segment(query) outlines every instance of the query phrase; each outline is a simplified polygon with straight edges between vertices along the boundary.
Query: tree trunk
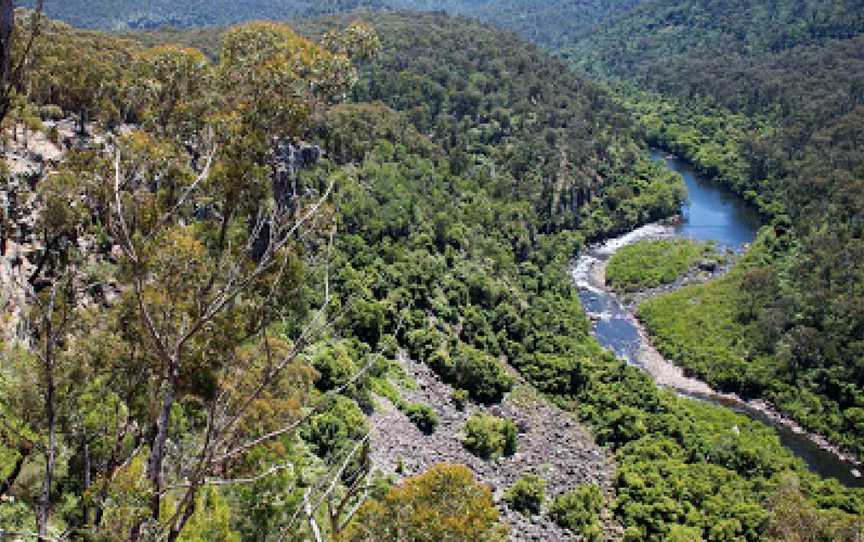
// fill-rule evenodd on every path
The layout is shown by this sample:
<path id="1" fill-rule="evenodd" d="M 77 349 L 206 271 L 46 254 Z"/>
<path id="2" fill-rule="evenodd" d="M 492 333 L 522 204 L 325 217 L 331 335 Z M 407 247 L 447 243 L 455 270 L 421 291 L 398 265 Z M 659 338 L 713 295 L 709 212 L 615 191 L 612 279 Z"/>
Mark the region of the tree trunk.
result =
<path id="1" fill-rule="evenodd" d="M 30 447 L 22 447 L 18 450 L 20 455 L 15 464 L 11 472 L 0 484 L 0 497 L 6 494 L 14 484 L 21 472 L 26 461 L 32 450 Z"/>
<path id="2" fill-rule="evenodd" d="M 46 542 L 48 525 L 51 513 L 51 489 L 56 458 L 56 441 L 55 384 L 53 376 L 54 363 L 53 358 L 53 331 L 50 321 L 51 315 L 50 313 L 45 317 L 46 325 L 45 367 L 46 375 L 45 406 L 46 420 L 48 432 L 48 446 L 46 452 L 45 476 L 39 502 L 37 514 L 37 529 L 39 542 Z"/>
<path id="3" fill-rule="evenodd" d="M 176 358 L 171 360 L 160 413 L 148 463 L 148 476 L 151 482 L 154 493 L 151 499 L 151 513 L 153 518 L 158 520 L 160 511 L 160 495 L 162 488 L 162 471 L 171 410 L 175 401 L 176 389 L 179 378 L 179 369 Z"/>
<path id="4" fill-rule="evenodd" d="M 10 107 L 10 90 L 12 75 L 12 64 L 11 60 L 12 52 L 12 45 L 15 21 L 15 2 L 12 0 L 0 0 L 0 124 L 5 119 Z"/>

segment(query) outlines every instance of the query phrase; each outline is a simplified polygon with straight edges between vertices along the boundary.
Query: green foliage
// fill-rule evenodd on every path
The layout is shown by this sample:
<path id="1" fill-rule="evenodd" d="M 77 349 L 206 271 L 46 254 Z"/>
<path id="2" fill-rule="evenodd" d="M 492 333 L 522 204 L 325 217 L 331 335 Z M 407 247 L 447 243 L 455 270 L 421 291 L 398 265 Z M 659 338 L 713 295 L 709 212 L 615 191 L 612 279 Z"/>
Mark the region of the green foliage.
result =
<path id="1" fill-rule="evenodd" d="M 504 497 L 510 507 L 527 515 L 540 514 L 545 500 L 546 481 L 533 474 L 529 474 L 522 477 L 507 490 Z"/>
<path id="2" fill-rule="evenodd" d="M 621 248 L 610 258 L 606 271 L 606 283 L 616 289 L 630 292 L 656 287 L 673 282 L 692 269 L 702 259 L 713 259 L 716 263 L 716 258 L 710 245 L 693 241 L 679 239 L 675 240 L 641 241 Z"/>
<path id="3" fill-rule="evenodd" d="M 498 194 L 508 194 L 509 200 L 528 203 L 501 214 L 515 223 L 504 228 L 512 251 L 523 260 L 528 249 L 527 221 L 543 232 L 578 228 L 592 238 L 608 231 L 619 231 L 673 214 L 684 196 L 680 178 L 649 161 L 629 133 L 631 129 L 615 103 L 607 101 L 606 93 L 576 76 L 561 62 L 509 34 L 497 32 L 467 20 L 449 18 L 439 14 L 375 14 L 373 25 L 383 38 L 381 54 L 364 68 L 365 75 L 354 93 L 357 101 L 381 102 L 402 113 L 421 134 L 428 134 L 447 153 L 452 173 L 490 178 L 489 189 Z M 335 144 L 334 151 L 339 157 L 363 152 L 363 146 L 346 136 L 339 138 L 330 132 L 328 139 Z M 435 233 L 439 248 L 454 241 L 461 246 L 457 228 L 440 228 Z M 304 23 L 310 35 L 322 34 L 321 23 Z M 596 124 L 610 128 L 589 133 L 585 127 Z M 415 147 L 418 137 L 410 135 L 399 137 Z M 392 231 L 405 217 L 386 222 Z M 393 129 L 391 119 L 376 134 Z M 369 125 L 360 119 L 355 125 Z"/>
<path id="4" fill-rule="evenodd" d="M 318 345 L 312 355 L 312 365 L 318 373 L 314 383 L 318 389 L 324 392 L 330 391 L 346 385 L 355 375 L 359 368 L 355 360 L 356 354 L 348 343 L 344 341 L 329 343 L 323 343 Z"/>
<path id="5" fill-rule="evenodd" d="M 303 430 L 303 435 L 318 456 L 324 458 L 332 458 L 345 449 L 354 441 L 364 437 L 368 431 L 368 424 L 365 416 L 354 401 L 345 397 L 337 395 L 330 399 L 326 409 L 311 417 L 307 425 Z"/>
<path id="6" fill-rule="evenodd" d="M 555 498 L 550 509 L 550 515 L 559 525 L 588 538 L 600 525 L 600 513 L 604 507 L 604 497 L 599 487 L 595 485 L 585 485 Z"/>
<path id="7" fill-rule="evenodd" d="M 747 119 L 732 102 L 715 118 L 716 108 L 677 110 L 667 102 L 625 97 L 621 106 L 605 90 L 567 71 L 566 65 L 508 34 L 442 15 L 375 14 L 383 49 L 375 59 L 362 58 L 359 87 L 346 60 L 358 32 L 324 50 L 280 24 L 260 23 L 233 30 L 136 36 L 152 43 L 167 37 L 209 44 L 208 58 L 178 47 L 143 52 L 138 43 L 52 25 L 34 61 L 30 100 L 114 126 L 128 120 L 144 128 L 111 144 L 121 151 L 121 169 L 132 171 L 122 186 L 121 204 L 147 265 L 137 269 L 129 256 L 107 258 L 118 231 L 112 154 L 93 149 L 69 154 L 57 176 L 39 189 L 49 208 L 38 226 L 63 248 L 96 238 L 99 282 L 120 281 L 121 300 L 95 306 L 65 343 L 73 369 L 64 381 L 57 525 L 84 528 L 83 485 L 92 474 L 90 513 L 102 512 L 101 536 L 123 538 L 152 512 L 152 489 L 144 453 L 166 377 L 163 360 L 146 349 L 155 336 L 137 315 L 136 291 L 154 312 L 159 336 L 181 333 L 202 309 L 195 299 L 221 291 L 205 270 L 227 250 L 241 269 L 256 267 L 245 251 L 254 217 L 285 204 L 274 193 L 279 183 L 292 185 L 291 213 L 299 213 L 333 184 L 334 188 L 308 227 L 279 259 L 286 281 L 266 276 L 229 302 L 226 316 L 185 342 L 168 429 L 173 456 L 163 471 L 173 484 L 192 472 L 184 460 L 205 440 L 208 412 L 231 415 L 237 404 L 249 410 L 226 440 L 228 448 L 303 420 L 301 438 L 284 436 L 219 463 L 202 475 L 244 478 L 278 469 L 251 485 L 198 494 L 189 537 L 271 539 L 300 506 L 305 488 L 367 433 L 368 389 L 380 391 L 427 428 L 434 423 L 427 407 L 402 404 L 387 368 L 377 366 L 343 395 L 332 394 L 378 349 L 389 360 L 409 354 L 479 402 L 496 402 L 512 387 L 502 356 L 535 386 L 577 412 L 616 457 L 614 513 L 634 541 L 675 537 L 752 541 L 785 536 L 784 525 L 818 524 L 823 537 L 843 539 L 861 509 L 861 495 L 810 475 L 768 429 L 746 418 L 658 390 L 648 377 L 600 350 L 565 268 L 582 244 L 676 212 L 683 195 L 681 179 L 648 159 L 625 107 L 635 110 L 654 142 L 673 141 L 773 212 L 778 235 L 767 256 L 749 264 L 731 298 L 739 304 L 733 331 L 719 330 L 717 371 L 729 382 L 738 382 L 741 363 L 726 371 L 727 334 L 744 331 L 733 349 L 749 343 L 747 383 L 760 387 L 775 356 L 808 382 L 794 400 L 810 406 L 831 395 L 826 421 L 857 435 L 864 423 L 851 373 L 837 376 L 838 359 L 857 359 L 859 266 L 858 199 L 860 114 L 852 112 L 831 129 L 810 121 L 858 102 L 854 78 L 835 99 L 816 100 L 809 91 L 782 103 L 782 115 L 798 109 L 778 147 L 768 120 Z M 368 502 L 346 535 L 349 540 L 389 540 L 402 527 L 417 540 L 502 540 L 490 494 L 464 470 L 444 467 Z M 38 372 L 4 354 L 1 400 L 16 410 L 15 422 L 40 437 Z M 516 452 L 516 429 L 511 421 L 480 415 L 466 423 L 466 446 L 488 458 Z M 273 166 L 273 134 L 320 143 L 329 159 L 285 179 Z M 220 143 L 211 172 L 165 232 L 154 231 L 154 213 L 176 206 L 203 166 L 195 149 L 214 134 Z M 588 539 L 600 536 L 590 489 L 561 500 L 560 509 Z M 325 273 L 330 296 L 327 335 L 309 346 L 301 328 L 324 298 L 316 280 Z M 801 156 L 801 174 L 762 182 L 783 156 Z M 813 74 L 835 73 L 828 49 L 813 50 Z M 348 18 L 304 23 L 303 33 L 321 37 Z M 306 354 L 272 380 L 269 371 L 301 344 Z M 765 271 L 786 251 L 801 255 L 800 266 L 785 258 L 776 282 Z M 794 141 L 795 129 L 820 127 L 812 147 Z M 843 227 L 807 226 L 809 215 L 834 217 Z M 32 524 L 32 512 L 4 505 L 1 513 Z M 35 484 L 19 480 L 15 489 L 34 506 Z M 754 93 L 728 92 L 750 104 L 768 87 L 754 84 Z M 329 261 L 324 270 L 307 256 L 326 246 Z M 18 445 L 4 437 L 2 459 L 15 461 Z M 93 474 L 79 464 L 83 444 L 91 455 Z M 247 400 L 261 379 L 270 383 L 257 400 Z M 800 480 L 795 493 L 783 488 L 790 472 Z M 74 260 L 62 252 L 46 269 Z M 783 339 L 755 332 L 761 322 Z M 796 62 L 794 51 L 771 62 Z M 354 103 L 329 107 L 346 94 Z M 180 502 L 168 491 L 162 506 Z M 799 238 L 786 236 L 793 219 Z M 218 64 L 220 38 L 227 46 Z"/>
<path id="8" fill-rule="evenodd" d="M 382 498 L 367 501 L 357 513 L 350 527 L 338 540 L 353 542 L 399 542 L 407 539 L 422 542 L 434 542 L 445 540 L 464 542 L 503 542 L 506 538 L 506 528 L 499 524 L 499 515 L 493 503 L 490 490 L 477 482 L 467 467 L 442 464 L 393 488 Z"/>
<path id="9" fill-rule="evenodd" d="M 645 302 L 639 309 L 639 317 L 645 324 L 659 350 L 667 357 L 721 390 L 738 393 L 746 397 L 765 397 L 806 426 L 829 436 L 835 441 L 858 450 L 864 449 L 864 437 L 857 423 L 859 413 L 856 407 L 863 398 L 845 383 L 857 381 L 853 367 L 814 354 L 826 345 L 811 329 L 795 323 L 788 307 L 796 302 L 793 295 L 775 274 L 779 268 L 775 255 L 779 240 L 769 231 L 764 231 L 752 249 L 728 275 L 704 285 L 693 286 Z"/>
<path id="10" fill-rule="evenodd" d="M 496 459 L 502 456 L 510 456 L 516 452 L 517 440 L 517 431 L 514 421 L 480 413 L 472 415 L 466 422 L 464 429 L 463 445 L 474 454 L 485 459 Z"/>
<path id="11" fill-rule="evenodd" d="M 857 426 L 857 409 L 862 404 L 861 339 L 864 333 L 864 312 L 849 309 L 861 305 L 864 274 L 864 252 L 861 247 L 862 118 L 864 19 L 859 1 L 826 2 L 787 0 L 769 3 L 692 0 L 666 0 L 644 4 L 579 39 L 565 54 L 584 69 L 614 78 L 623 104 L 637 115 L 650 142 L 677 153 L 757 205 L 772 222 L 771 246 L 727 280 L 701 288 L 693 288 L 645 307 L 642 314 L 668 356 L 722 389 L 769 400 L 803 424 L 858 452 L 864 449 L 864 437 Z"/>
<path id="12" fill-rule="evenodd" d="M 316 16 L 336 13 L 364 7 L 373 8 L 386 5 L 380 0 L 251 0 L 240 4 L 223 0 L 196 0 L 180 3 L 169 0 L 155 0 L 145 5 L 127 0 L 86 2 L 78 0 L 48 0 L 44 2 L 47 16 L 65 21 L 75 26 L 108 30 L 142 30 L 169 27 L 179 28 L 202 26 L 224 26 L 251 20 L 282 20 L 303 16 Z M 33 1 L 22 1 L 23 6 L 32 7 Z"/>
<path id="13" fill-rule="evenodd" d="M 198 498 L 196 505 L 196 513 L 188 524 L 179 540 L 183 542 L 206 542 L 214 540 L 219 540 L 227 542 L 241 542 L 241 535 L 232 529 L 232 513 L 230 505 L 218 490 L 211 488 L 204 491 Z"/>
<path id="14" fill-rule="evenodd" d="M 512 379 L 498 361 L 490 355 L 482 351 L 466 345 L 460 345 L 451 357 L 451 364 L 443 367 L 439 372 L 445 380 L 450 382 L 460 389 L 467 389 L 472 399 L 484 403 L 495 403 L 500 402 L 506 392 L 510 391 L 513 383 Z"/>
<path id="15" fill-rule="evenodd" d="M 613 0 L 602 2 L 595 2 L 588 0 L 549 0 L 541 4 L 530 0 L 385 0 L 386 5 L 404 9 L 433 10 L 445 10 L 449 13 L 476 18 L 488 23 L 517 33 L 528 40 L 553 49 L 568 43 L 587 32 L 601 22 L 627 10 L 640 3 L 636 0 Z"/>
<path id="16" fill-rule="evenodd" d="M 437 414 L 433 408 L 423 404 L 410 404 L 403 411 L 406 415 L 417 427 L 420 431 L 428 435 L 433 433 L 437 427 L 439 422 Z"/>

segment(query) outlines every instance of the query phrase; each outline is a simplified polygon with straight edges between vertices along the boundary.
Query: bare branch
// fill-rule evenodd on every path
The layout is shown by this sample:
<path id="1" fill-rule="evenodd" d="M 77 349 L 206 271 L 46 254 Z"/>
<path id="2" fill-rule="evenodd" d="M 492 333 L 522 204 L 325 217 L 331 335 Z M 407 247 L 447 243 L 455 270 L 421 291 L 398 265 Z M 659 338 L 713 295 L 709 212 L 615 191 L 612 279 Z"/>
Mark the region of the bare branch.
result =
<path id="1" fill-rule="evenodd" d="M 168 222 L 185 204 L 187 200 L 200 184 L 209 176 L 211 165 L 217 151 L 215 146 L 208 155 L 205 165 L 202 171 L 195 180 L 184 192 L 174 207 L 164 214 L 156 224 L 148 235 L 148 239 L 154 238 L 158 233 Z"/>

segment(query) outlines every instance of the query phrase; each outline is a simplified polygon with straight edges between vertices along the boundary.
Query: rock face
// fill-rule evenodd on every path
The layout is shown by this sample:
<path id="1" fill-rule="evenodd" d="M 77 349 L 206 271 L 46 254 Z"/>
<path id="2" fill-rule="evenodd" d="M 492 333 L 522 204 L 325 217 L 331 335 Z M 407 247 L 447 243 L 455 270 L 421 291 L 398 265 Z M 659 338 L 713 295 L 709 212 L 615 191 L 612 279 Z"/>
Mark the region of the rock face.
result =
<path id="1" fill-rule="evenodd" d="M 282 141 L 277 144 L 274 157 L 275 173 L 273 179 L 273 192 L 278 203 L 284 205 L 297 195 L 297 187 L 296 183 L 298 171 L 312 167 L 318 163 L 323 155 L 320 146 L 301 143 L 296 145 L 288 141 Z"/>
<path id="2" fill-rule="evenodd" d="M 504 492 L 523 475 L 533 473 L 547 481 L 547 504 L 556 496 L 584 484 L 597 484 L 611 495 L 613 466 L 606 454 L 571 414 L 548 403 L 526 384 L 520 384 L 498 405 L 487 407 L 469 403 L 463 411 L 458 411 L 451 401 L 452 388 L 440 381 L 428 367 L 402 356 L 400 360 L 405 370 L 417 383 L 417 390 L 403 390 L 403 398 L 410 402 L 420 402 L 433 407 L 441 420 L 437 429 L 431 436 L 422 434 L 410 420 L 385 399 L 378 398 L 379 406 L 370 417 L 374 432 L 371 456 L 374 468 L 384 473 L 404 477 L 416 475 L 439 463 L 466 464 L 479 479 L 491 488 L 502 517 L 510 527 L 510 539 L 516 541 L 556 541 L 577 540 L 576 535 L 557 526 L 545 512 L 539 516 L 527 517 L 508 508 L 503 500 Z M 475 457 L 462 446 L 462 432 L 466 420 L 475 412 L 485 412 L 514 420 L 519 430 L 516 454 L 492 462 Z M 615 540 L 621 535 L 606 515 L 607 540 Z"/>

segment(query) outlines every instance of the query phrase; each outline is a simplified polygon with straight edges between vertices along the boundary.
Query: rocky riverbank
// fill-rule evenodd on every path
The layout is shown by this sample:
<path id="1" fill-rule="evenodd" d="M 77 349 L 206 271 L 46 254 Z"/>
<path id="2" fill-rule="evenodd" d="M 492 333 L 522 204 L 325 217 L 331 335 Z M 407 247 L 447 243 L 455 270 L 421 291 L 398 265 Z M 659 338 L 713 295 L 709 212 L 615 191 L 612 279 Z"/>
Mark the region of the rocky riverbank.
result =
<path id="1" fill-rule="evenodd" d="M 370 418 L 374 430 L 371 457 L 374 467 L 380 471 L 401 478 L 418 474 L 439 463 L 466 464 L 479 479 L 492 489 L 495 501 L 510 529 L 510 539 L 514 541 L 556 541 L 579 540 L 574 534 L 557 526 L 545 512 L 538 516 L 529 517 L 508 508 L 503 499 L 505 490 L 525 474 L 535 473 L 547 481 L 547 503 L 560 494 L 585 484 L 598 484 L 611 498 L 614 467 L 605 450 L 597 445 L 592 437 L 573 415 L 551 404 L 524 382 L 519 382 L 513 391 L 499 405 L 487 406 L 468 404 L 462 412 L 451 401 L 452 388 L 440 381 L 431 369 L 402 355 L 400 362 L 405 371 L 417 384 L 416 389 L 404 389 L 401 394 L 406 401 L 427 404 L 435 410 L 440 422 L 435 432 L 427 436 L 420 432 L 409 419 L 384 398 L 377 398 L 378 407 Z M 462 431 L 466 420 L 474 413 L 480 411 L 515 420 L 519 431 L 516 455 L 488 462 L 475 456 L 462 447 Z M 603 514 L 608 540 L 619 540 L 622 534 L 608 510 Z"/>
<path id="2" fill-rule="evenodd" d="M 672 238 L 676 236 L 675 230 L 667 223 L 656 223 L 635 230 L 623 236 L 611 240 L 586 252 L 579 260 L 573 270 L 574 279 L 580 288 L 612 297 L 626 312 L 624 316 L 637 332 L 639 343 L 638 351 L 631 361 L 650 374 L 657 384 L 666 387 L 684 395 L 711 402 L 750 414 L 755 414 L 776 426 L 785 428 L 796 434 L 804 437 L 851 467 L 863 467 L 860 459 L 830 442 L 826 437 L 809 431 L 794 420 L 784 415 L 768 402 L 763 400 L 746 400 L 734 394 L 718 392 L 705 382 L 686 374 L 684 369 L 667 360 L 653 345 L 650 335 L 634 314 L 640 303 L 659 295 L 673 292 L 690 284 L 703 283 L 717 278 L 729 271 L 734 263 L 734 258 L 728 257 L 726 262 L 710 272 L 696 269 L 671 284 L 621 296 L 606 285 L 605 272 L 609 257 L 622 247 L 640 241 Z M 593 315 L 595 321 L 609 315 Z"/>

